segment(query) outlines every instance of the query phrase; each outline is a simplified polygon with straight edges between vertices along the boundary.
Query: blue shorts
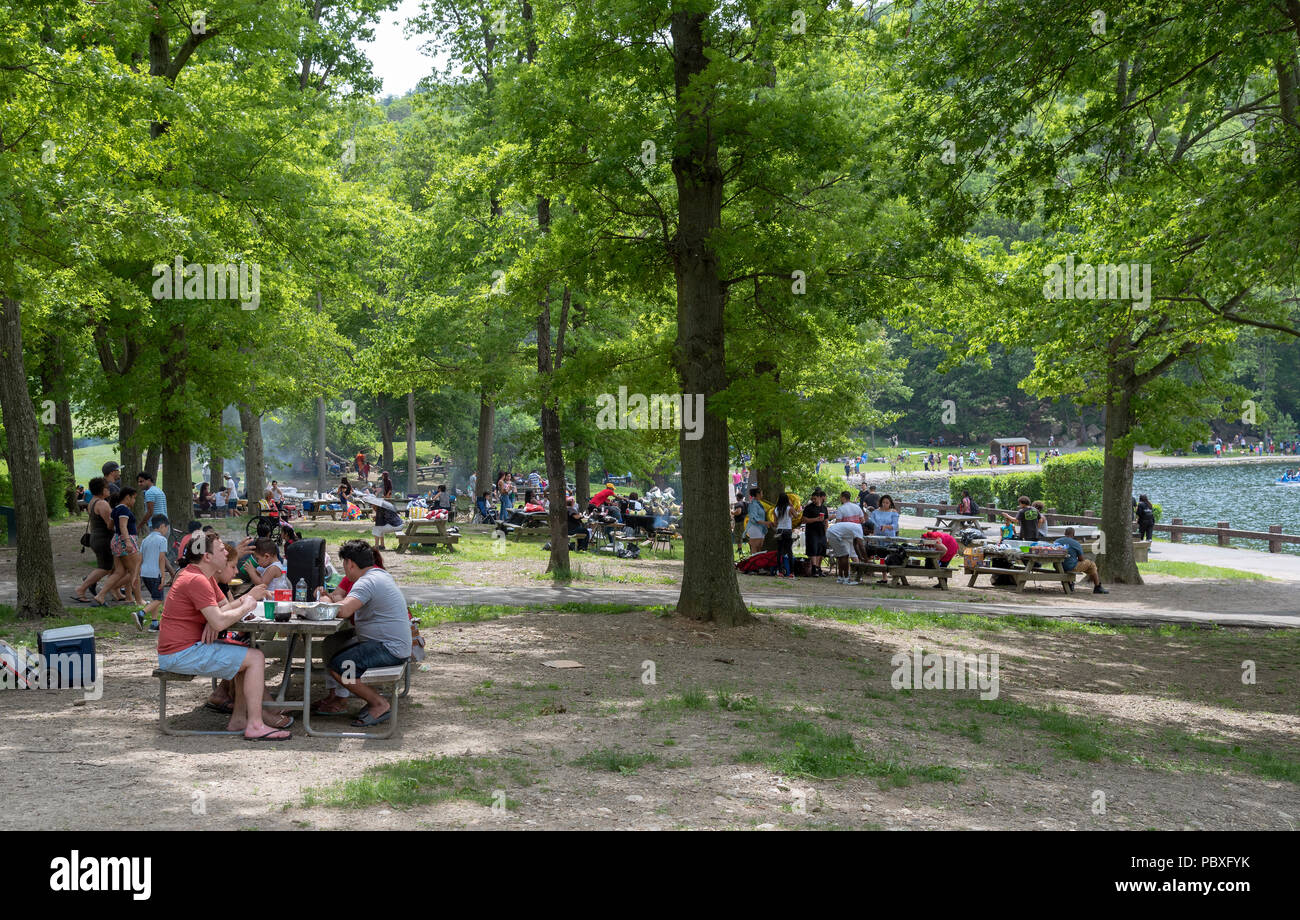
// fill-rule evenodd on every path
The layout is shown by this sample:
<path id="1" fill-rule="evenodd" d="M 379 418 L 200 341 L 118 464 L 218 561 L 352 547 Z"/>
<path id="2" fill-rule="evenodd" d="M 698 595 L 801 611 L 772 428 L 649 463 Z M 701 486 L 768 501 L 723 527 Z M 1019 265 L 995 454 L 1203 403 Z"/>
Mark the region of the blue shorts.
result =
<path id="1" fill-rule="evenodd" d="M 205 644 L 200 642 L 178 652 L 159 656 L 159 669 L 176 673 L 231 680 L 239 672 L 249 651 L 248 647 L 220 642 Z"/>
<path id="2" fill-rule="evenodd" d="M 160 601 L 163 600 L 164 596 L 161 584 L 161 576 L 157 577 L 151 577 L 141 576 L 141 582 L 148 591 L 152 600 Z"/>
<path id="3" fill-rule="evenodd" d="M 375 640 L 365 640 L 357 644 L 347 648 L 335 655 L 330 661 L 329 668 L 334 673 L 344 675 L 348 661 L 352 663 L 352 675 L 358 677 L 371 668 L 387 667 L 401 664 L 407 658 L 399 658 L 393 655 L 382 642 Z"/>

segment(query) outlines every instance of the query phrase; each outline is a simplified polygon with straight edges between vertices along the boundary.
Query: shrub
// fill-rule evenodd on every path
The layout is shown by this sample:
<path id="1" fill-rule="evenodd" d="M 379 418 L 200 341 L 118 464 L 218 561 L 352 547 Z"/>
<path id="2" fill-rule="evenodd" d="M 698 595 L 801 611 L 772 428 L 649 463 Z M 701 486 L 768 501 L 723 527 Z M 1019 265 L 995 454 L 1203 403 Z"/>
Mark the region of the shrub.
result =
<path id="1" fill-rule="evenodd" d="M 1085 510 L 1099 511 L 1102 505 L 1104 477 L 1104 459 L 1100 450 L 1088 450 L 1052 458 L 1045 463 L 1043 471 L 1045 503 L 1060 513 L 1070 515 L 1082 515 Z"/>
<path id="2" fill-rule="evenodd" d="M 1016 508 L 1018 497 L 1026 495 L 1031 501 L 1044 500 L 1044 480 L 1042 472 L 1017 472 L 1000 474 L 994 477 L 993 490 L 997 500 L 997 506 L 1006 509 Z"/>
<path id="3" fill-rule="evenodd" d="M 67 490 L 73 479 L 66 466 L 61 461 L 42 461 L 40 466 L 47 516 L 51 519 L 61 517 L 66 511 Z"/>

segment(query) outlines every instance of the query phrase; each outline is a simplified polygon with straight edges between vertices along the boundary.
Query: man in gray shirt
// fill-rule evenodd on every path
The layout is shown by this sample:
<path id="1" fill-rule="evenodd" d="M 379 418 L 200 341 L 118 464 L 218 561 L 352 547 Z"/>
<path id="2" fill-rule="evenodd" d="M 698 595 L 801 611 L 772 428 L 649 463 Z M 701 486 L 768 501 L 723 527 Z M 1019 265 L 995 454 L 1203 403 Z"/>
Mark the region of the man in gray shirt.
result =
<path id="1" fill-rule="evenodd" d="M 345 576 L 352 584 L 338 614 L 340 618 L 352 618 L 355 626 L 355 636 L 346 647 L 329 657 L 328 669 L 332 678 L 367 703 L 351 724 L 360 728 L 384 723 L 391 715 L 391 704 L 373 688 L 357 679 L 368 669 L 392 666 L 406 661 L 411 656 L 412 636 L 406 601 L 391 574 L 377 565 L 371 547 L 363 540 L 348 540 L 339 550 Z M 313 709 L 313 714 L 328 714 L 345 710 L 342 701 L 332 694 Z"/>

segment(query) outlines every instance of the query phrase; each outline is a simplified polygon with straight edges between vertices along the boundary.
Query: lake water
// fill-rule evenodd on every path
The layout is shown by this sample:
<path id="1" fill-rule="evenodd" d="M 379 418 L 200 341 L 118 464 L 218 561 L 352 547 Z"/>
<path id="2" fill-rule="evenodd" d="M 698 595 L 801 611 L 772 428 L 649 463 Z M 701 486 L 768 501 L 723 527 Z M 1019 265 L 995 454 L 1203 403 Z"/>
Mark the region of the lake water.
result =
<path id="1" fill-rule="evenodd" d="M 1281 524 L 1283 533 L 1300 534 L 1300 485 L 1279 485 L 1274 482 L 1288 469 L 1300 466 L 1300 457 L 1277 462 L 1168 468 L 1136 469 L 1134 475 L 1134 495 L 1146 493 L 1153 503 L 1162 505 L 1161 523 L 1167 523 L 1173 518 L 1181 518 L 1185 524 L 1212 527 L 1219 521 L 1228 521 L 1232 529 L 1266 531 L 1270 525 Z M 899 498 L 932 502 L 948 501 L 945 480 L 912 480 L 908 482 L 893 481 L 890 486 Z M 1267 550 L 1265 542 L 1233 540 L 1231 546 Z M 1186 542 L 1218 542 L 1214 536 L 1183 536 Z M 1282 544 L 1285 552 L 1300 553 L 1300 544 Z"/>

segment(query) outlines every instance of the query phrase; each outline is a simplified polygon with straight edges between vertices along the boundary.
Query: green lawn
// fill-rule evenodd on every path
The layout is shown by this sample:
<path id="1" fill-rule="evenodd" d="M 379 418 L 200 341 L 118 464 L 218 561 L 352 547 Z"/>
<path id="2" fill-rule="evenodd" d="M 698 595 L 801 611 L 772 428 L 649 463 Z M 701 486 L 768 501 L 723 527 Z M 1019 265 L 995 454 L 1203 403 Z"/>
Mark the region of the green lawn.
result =
<path id="1" fill-rule="evenodd" d="M 1230 568 L 1206 565 L 1191 562 L 1171 561 L 1152 561 L 1138 564 L 1139 572 L 1146 574 L 1164 574 L 1187 578 L 1230 580 L 1254 580 L 1265 581 L 1274 580 L 1267 576 L 1253 572 Z"/>

